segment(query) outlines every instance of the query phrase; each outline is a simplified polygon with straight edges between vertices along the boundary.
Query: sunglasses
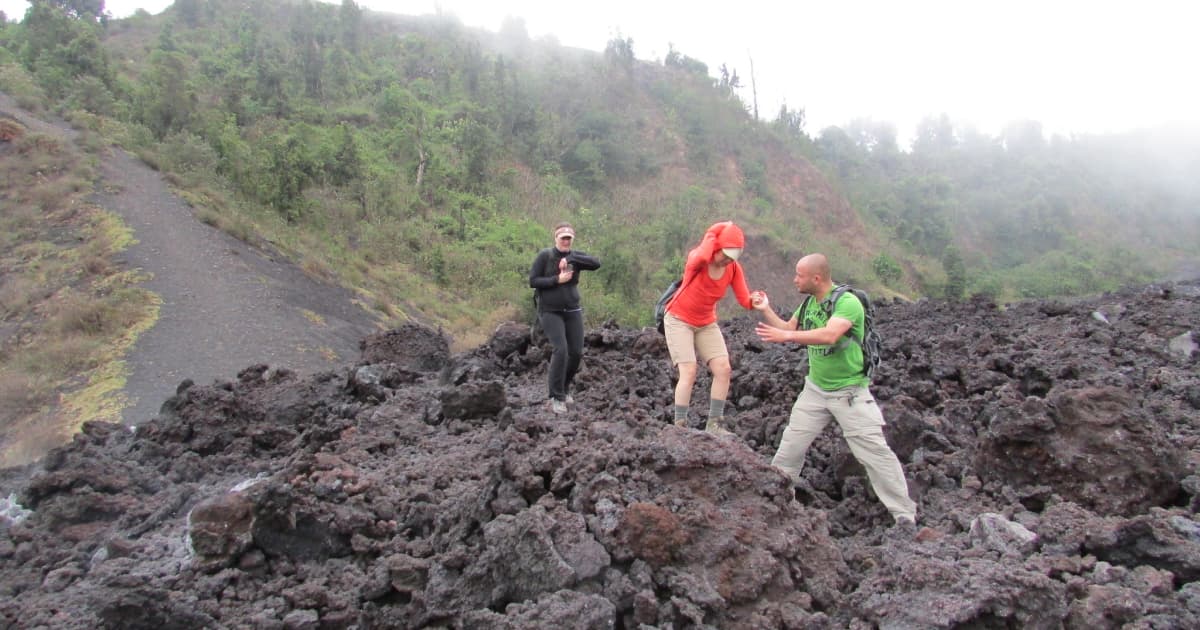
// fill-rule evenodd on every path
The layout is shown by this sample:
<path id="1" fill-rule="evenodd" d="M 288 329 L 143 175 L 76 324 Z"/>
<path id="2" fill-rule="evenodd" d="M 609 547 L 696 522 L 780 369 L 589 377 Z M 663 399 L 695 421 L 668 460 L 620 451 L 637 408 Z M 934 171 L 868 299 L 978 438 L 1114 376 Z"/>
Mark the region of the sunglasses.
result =
<path id="1" fill-rule="evenodd" d="M 573 240 L 573 236 L 567 235 L 562 236 L 558 237 L 559 240 Z"/>

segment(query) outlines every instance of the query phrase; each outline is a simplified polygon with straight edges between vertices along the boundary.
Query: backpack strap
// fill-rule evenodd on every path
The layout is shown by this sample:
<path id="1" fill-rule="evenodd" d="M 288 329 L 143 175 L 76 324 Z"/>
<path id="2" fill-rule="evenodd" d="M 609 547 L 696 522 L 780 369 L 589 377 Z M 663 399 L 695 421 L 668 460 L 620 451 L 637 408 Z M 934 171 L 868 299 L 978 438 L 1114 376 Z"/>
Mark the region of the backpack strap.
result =
<path id="1" fill-rule="evenodd" d="M 802 303 L 795 313 L 797 320 L 797 330 L 808 330 L 804 327 L 805 321 L 805 314 L 813 296 L 805 294 L 806 296 Z"/>
<path id="2" fill-rule="evenodd" d="M 845 284 L 840 284 L 835 286 L 829 297 L 822 301 L 821 306 L 827 318 L 831 317 L 838 301 L 846 292 L 850 290 L 850 286 Z M 830 355 L 843 349 L 851 340 L 862 348 L 864 342 L 853 334 L 853 325 L 835 344 L 828 346 L 822 351 L 825 356 Z M 806 306 L 811 296 L 805 300 Z"/>
<path id="3" fill-rule="evenodd" d="M 827 318 L 831 317 L 838 301 L 846 292 L 850 290 L 850 286 L 845 284 L 840 284 L 835 286 L 828 297 L 821 302 L 821 308 Z M 811 295 L 807 295 L 796 313 L 802 318 L 813 298 Z M 861 345 L 861 341 L 853 336 L 853 328 L 851 328 L 849 336 Z"/>
<path id="4" fill-rule="evenodd" d="M 836 287 L 830 300 L 827 311 L 827 315 L 831 317 L 837 302 L 846 292 L 851 291 L 850 285 L 842 284 Z M 847 335 L 861 346 L 863 341 L 854 336 L 853 327 L 847 331 Z M 866 304 L 860 299 L 860 303 L 864 310 L 864 319 L 866 314 Z"/>
<path id="5" fill-rule="evenodd" d="M 849 290 L 849 286 L 844 284 L 838 284 L 840 285 L 835 285 L 829 296 L 821 303 L 823 309 L 828 316 L 831 316 L 837 302 L 846 291 Z"/>

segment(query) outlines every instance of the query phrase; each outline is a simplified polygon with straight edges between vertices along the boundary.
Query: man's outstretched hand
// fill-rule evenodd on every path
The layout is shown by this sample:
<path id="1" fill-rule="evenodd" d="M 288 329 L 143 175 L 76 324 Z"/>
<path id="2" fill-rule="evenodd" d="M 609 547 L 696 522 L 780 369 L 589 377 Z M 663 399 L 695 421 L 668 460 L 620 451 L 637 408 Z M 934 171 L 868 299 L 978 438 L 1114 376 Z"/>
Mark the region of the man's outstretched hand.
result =
<path id="1" fill-rule="evenodd" d="M 769 325 L 765 323 L 759 322 L 756 326 L 756 333 L 762 341 L 777 343 L 790 341 L 790 335 L 791 331 L 783 330 Z"/>

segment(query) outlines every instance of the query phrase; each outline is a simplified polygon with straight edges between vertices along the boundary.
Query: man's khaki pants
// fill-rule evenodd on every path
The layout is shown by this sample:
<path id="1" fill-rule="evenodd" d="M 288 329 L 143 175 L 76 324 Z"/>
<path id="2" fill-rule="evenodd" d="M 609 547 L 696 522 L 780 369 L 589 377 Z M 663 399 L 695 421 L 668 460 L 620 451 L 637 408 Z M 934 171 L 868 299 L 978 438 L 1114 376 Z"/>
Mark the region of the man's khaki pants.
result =
<path id="1" fill-rule="evenodd" d="M 916 505 L 909 497 L 902 466 L 884 438 L 882 428 L 884 421 L 882 414 L 867 386 L 855 387 L 831 392 L 823 390 L 806 377 L 804 388 L 793 407 L 788 423 L 771 464 L 782 470 L 794 481 L 799 480 L 807 450 L 832 419 L 837 421 L 853 455 L 865 468 L 873 490 L 894 518 L 905 517 L 915 519 Z"/>

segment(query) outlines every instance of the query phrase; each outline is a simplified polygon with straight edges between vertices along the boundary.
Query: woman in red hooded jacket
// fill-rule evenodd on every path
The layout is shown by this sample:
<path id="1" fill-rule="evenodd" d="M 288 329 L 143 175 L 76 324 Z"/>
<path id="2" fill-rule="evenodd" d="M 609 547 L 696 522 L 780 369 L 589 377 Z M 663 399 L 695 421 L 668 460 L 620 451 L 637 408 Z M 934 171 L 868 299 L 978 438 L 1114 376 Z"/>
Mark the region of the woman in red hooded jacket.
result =
<path id="1" fill-rule="evenodd" d="M 700 244 L 689 252 L 683 275 L 683 284 L 667 307 L 664 322 L 664 332 L 672 362 L 680 372 L 674 395 L 674 416 L 676 426 L 686 426 L 692 392 L 698 369 L 697 359 L 705 363 L 712 374 L 709 415 L 706 430 L 716 434 L 729 433 L 723 426 L 725 405 L 730 383 L 731 367 L 727 348 L 717 321 L 716 306 L 731 287 L 739 305 L 748 310 L 752 309 L 751 295 L 741 267 L 737 261 L 744 247 L 744 232 L 731 221 L 715 223 L 706 232 Z"/>

